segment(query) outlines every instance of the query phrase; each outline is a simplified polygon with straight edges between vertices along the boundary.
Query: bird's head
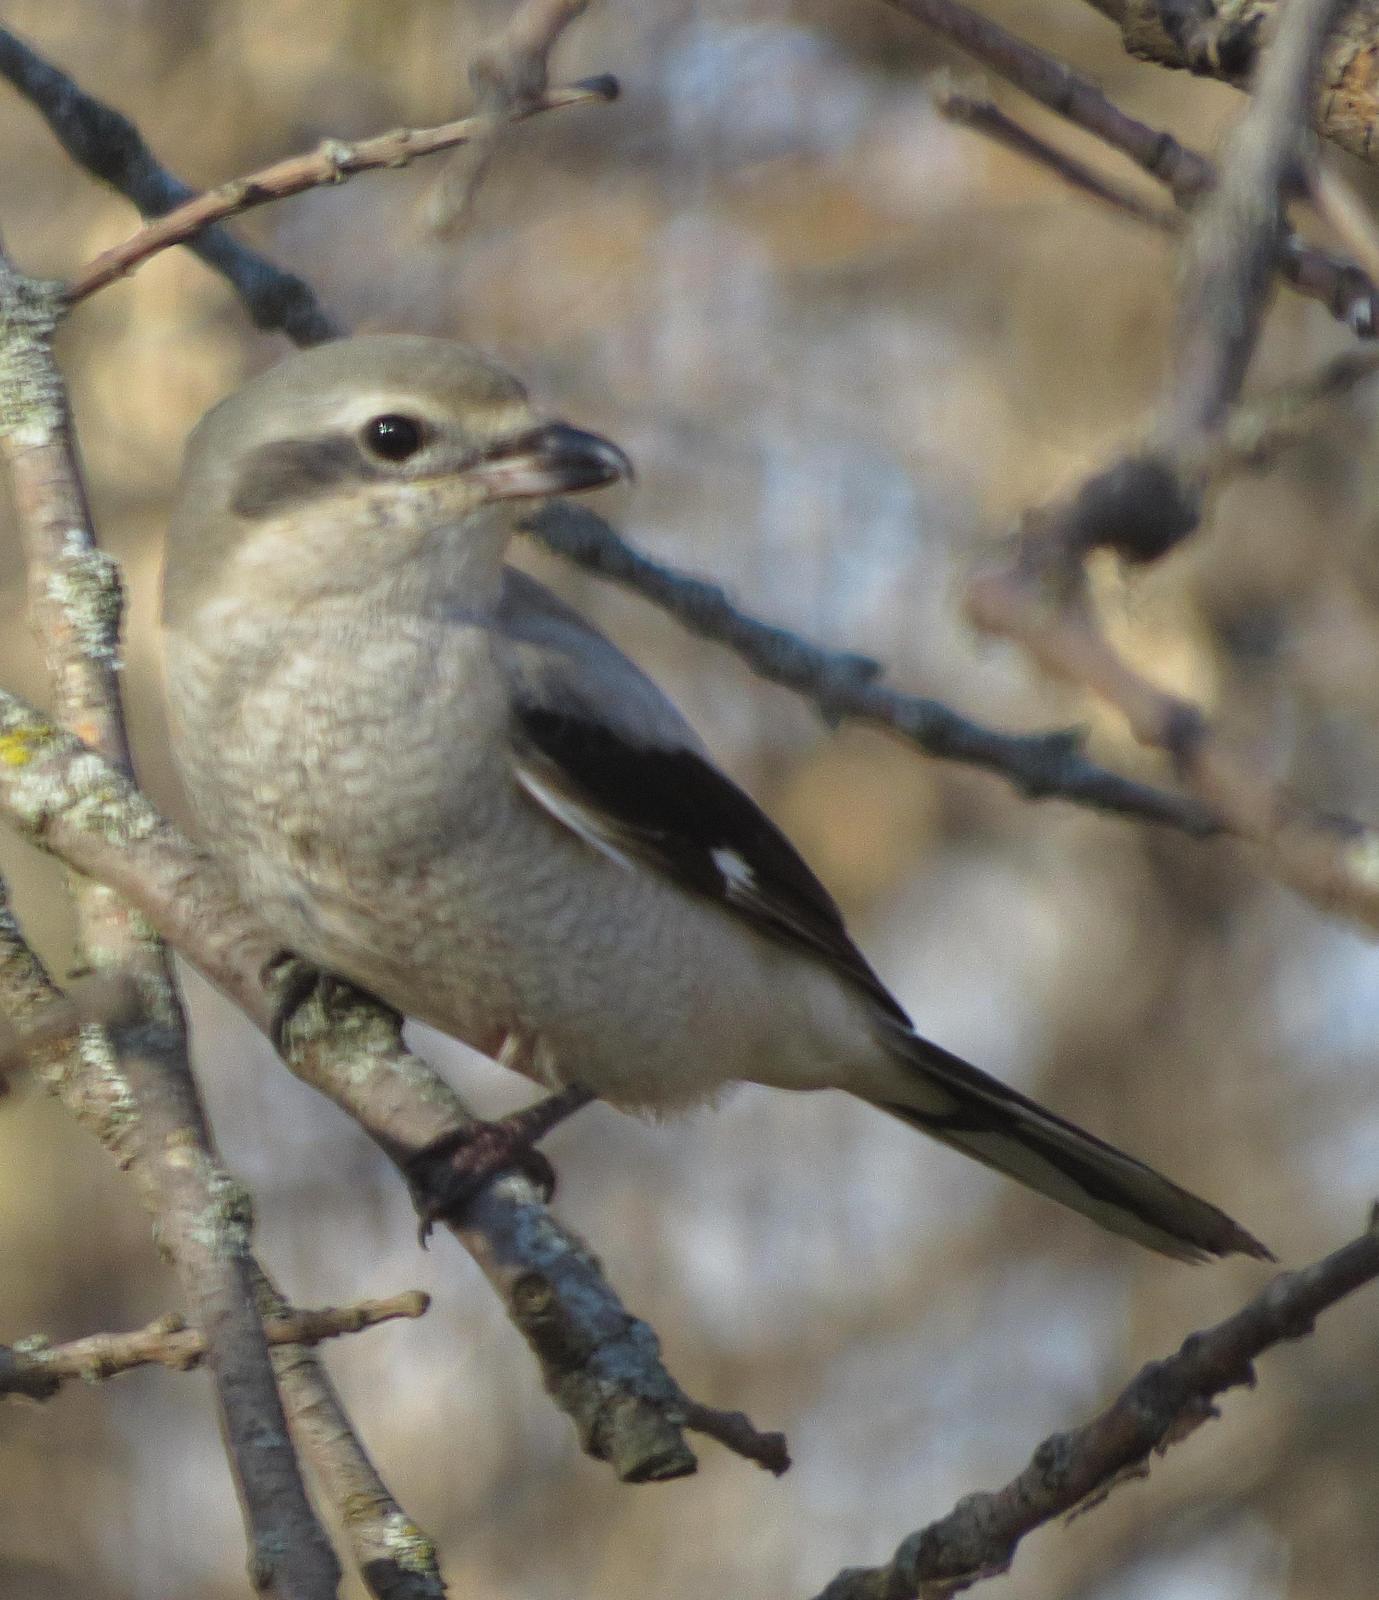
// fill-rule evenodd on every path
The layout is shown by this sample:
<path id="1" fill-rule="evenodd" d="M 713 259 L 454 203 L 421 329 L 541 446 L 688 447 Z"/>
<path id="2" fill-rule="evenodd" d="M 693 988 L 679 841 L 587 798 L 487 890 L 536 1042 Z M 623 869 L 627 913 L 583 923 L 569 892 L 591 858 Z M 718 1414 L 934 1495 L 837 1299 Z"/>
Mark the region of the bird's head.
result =
<path id="1" fill-rule="evenodd" d="M 537 415 L 517 379 L 462 344 L 420 336 L 378 335 L 331 342 L 291 357 L 246 384 L 207 414 L 189 440 L 168 547 L 164 608 L 170 613 L 226 579 L 228 562 L 237 565 L 239 582 L 262 581 L 280 591 L 352 588 L 428 549 L 458 565 L 472 564 L 475 582 L 494 577 L 512 525 L 509 502 L 592 489 L 632 474 L 627 456 L 607 439 Z"/>

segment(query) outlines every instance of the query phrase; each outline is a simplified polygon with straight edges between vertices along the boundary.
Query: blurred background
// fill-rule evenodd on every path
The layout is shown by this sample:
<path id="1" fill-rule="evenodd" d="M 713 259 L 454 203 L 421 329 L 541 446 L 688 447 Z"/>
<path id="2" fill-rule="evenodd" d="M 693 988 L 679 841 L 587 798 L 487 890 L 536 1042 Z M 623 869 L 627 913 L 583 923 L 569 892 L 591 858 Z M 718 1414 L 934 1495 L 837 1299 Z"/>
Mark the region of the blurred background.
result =
<path id="1" fill-rule="evenodd" d="M 644 550 L 720 580 L 762 616 L 885 660 L 893 681 L 1009 728 L 1087 723 L 1098 755 L 1127 772 L 1162 775 L 1110 719 L 964 627 L 963 579 L 1022 506 L 1068 485 L 1140 424 L 1160 382 L 1176 276 L 1171 247 L 936 117 L 931 79 L 951 58 L 873 0 L 606 0 L 565 37 L 556 77 L 614 71 L 625 87 L 617 105 L 550 114 L 508 134 L 459 236 L 441 240 L 426 221 L 437 161 L 308 193 L 239 224 L 355 329 L 453 333 L 494 350 L 556 410 L 623 443 L 641 476 L 596 502 Z M 842 1566 L 875 1562 L 964 1492 L 1005 1482 L 1046 1432 L 1086 1418 L 1142 1363 L 1236 1308 L 1267 1276 L 1249 1261 L 1192 1270 L 1141 1252 L 842 1098 L 741 1091 L 718 1111 L 649 1126 L 595 1107 L 553 1139 L 563 1216 L 589 1236 L 629 1305 L 658 1328 L 671 1369 L 694 1394 L 788 1431 L 796 1465 L 779 1483 L 705 1442 L 697 1478 L 630 1489 L 583 1456 L 478 1272 L 448 1238 L 422 1256 L 402 1186 L 351 1123 L 288 1076 L 227 1005 L 189 974 L 197 1059 L 223 1154 L 257 1195 L 260 1254 L 293 1299 L 308 1306 L 422 1286 L 436 1298 L 428 1318 L 334 1343 L 325 1357 L 385 1478 L 440 1545 L 453 1592 L 470 1600 L 675 1600 L 812 1595 Z M 1379 1029 L 1379 953 L 1255 874 L 1240 850 L 1017 797 L 998 780 L 929 761 L 876 733 L 838 730 L 644 605 L 527 549 L 519 556 L 593 614 L 672 689 L 724 763 L 786 826 L 839 897 L 864 947 L 928 1033 L 1219 1201 L 1295 1265 L 1357 1232 L 1379 1180 L 1372 1070 Z M 1379 605 L 1372 405 L 1361 396 L 1268 477 L 1231 486 L 1192 545 L 1134 582 L 1100 571 L 1121 643 L 1161 680 L 1201 700 L 1315 801 L 1376 813 Z M 1373 1600 L 1379 1556 L 1379 1330 L 1363 1295 L 1326 1316 L 1315 1337 L 1263 1359 L 1260 1386 L 1095 1513 L 1031 1538 L 991 1600 Z M 156 152 L 190 183 L 211 184 L 333 136 L 446 120 L 468 106 L 467 60 L 510 11 L 501 1 L 13 0 L 4 20 L 140 124 Z M 0 1596 L 109 1600 L 243 1595 L 243 1543 L 204 1376 L 147 1372 L 0 1412 Z M 201 411 L 287 346 L 253 331 L 228 289 L 189 255 L 171 252 L 80 310 L 61 337 L 101 533 L 128 573 L 127 688 L 143 779 L 161 804 L 183 815 L 164 755 L 155 622 L 159 542 L 184 436 Z M 130 1328 L 177 1303 L 130 1188 L 57 1106 L 32 1087 L 0 1107 L 0 1340 Z M 0 227 L 24 268 L 60 277 L 131 229 L 131 212 L 70 167 L 33 111 L 0 92 Z M 1113 29 L 1088 6 L 988 0 L 987 11 L 1096 75 L 1127 109 L 1211 148 L 1241 102 L 1226 89 L 1128 61 Z M 47 862 L 0 835 L 22 922 L 59 973 L 72 960 L 59 876 Z M 1279 300 L 1255 377 L 1302 373 L 1346 342 L 1319 307 Z M 0 679 L 42 700 L 13 534 L 0 541 Z M 417 1039 L 486 1114 L 522 1103 L 528 1086 L 431 1035 Z"/>

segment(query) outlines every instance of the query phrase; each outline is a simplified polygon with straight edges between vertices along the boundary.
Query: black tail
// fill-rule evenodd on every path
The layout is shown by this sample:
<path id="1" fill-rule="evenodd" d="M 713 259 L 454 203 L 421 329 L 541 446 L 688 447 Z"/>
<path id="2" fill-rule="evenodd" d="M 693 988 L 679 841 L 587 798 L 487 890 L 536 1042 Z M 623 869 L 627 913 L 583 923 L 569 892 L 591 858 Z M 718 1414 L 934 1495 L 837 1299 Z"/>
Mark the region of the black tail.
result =
<path id="1" fill-rule="evenodd" d="M 918 1129 L 1096 1221 L 1100 1225 L 1169 1256 L 1189 1261 L 1236 1253 L 1273 1261 L 1271 1252 L 1224 1213 L 1138 1161 L 1080 1129 L 950 1053 L 911 1033 L 894 1038 L 896 1054 L 907 1071 L 897 1094 L 874 1102 Z"/>

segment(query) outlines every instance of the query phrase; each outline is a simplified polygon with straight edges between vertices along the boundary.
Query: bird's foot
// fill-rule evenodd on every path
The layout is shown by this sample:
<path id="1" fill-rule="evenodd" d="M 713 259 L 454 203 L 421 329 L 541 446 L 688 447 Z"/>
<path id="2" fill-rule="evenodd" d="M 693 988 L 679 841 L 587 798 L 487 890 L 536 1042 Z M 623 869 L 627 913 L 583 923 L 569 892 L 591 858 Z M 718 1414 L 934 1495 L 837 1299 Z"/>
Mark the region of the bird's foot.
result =
<path id="1" fill-rule="evenodd" d="M 266 961 L 260 971 L 260 980 L 272 996 L 272 1011 L 268 1030 L 270 1039 L 280 1056 L 287 1057 L 288 1031 L 299 1009 L 329 981 L 338 981 L 289 950 L 283 949 Z"/>
<path id="2" fill-rule="evenodd" d="M 443 1135 L 421 1149 L 407 1163 L 407 1174 L 420 1218 L 418 1240 L 424 1248 L 436 1221 L 457 1221 L 467 1207 L 496 1177 L 516 1171 L 531 1180 L 548 1203 L 556 1189 L 556 1174 L 549 1160 L 535 1147 L 536 1141 L 595 1097 L 590 1091 L 574 1085 L 506 1117 L 492 1121 L 475 1121 Z"/>

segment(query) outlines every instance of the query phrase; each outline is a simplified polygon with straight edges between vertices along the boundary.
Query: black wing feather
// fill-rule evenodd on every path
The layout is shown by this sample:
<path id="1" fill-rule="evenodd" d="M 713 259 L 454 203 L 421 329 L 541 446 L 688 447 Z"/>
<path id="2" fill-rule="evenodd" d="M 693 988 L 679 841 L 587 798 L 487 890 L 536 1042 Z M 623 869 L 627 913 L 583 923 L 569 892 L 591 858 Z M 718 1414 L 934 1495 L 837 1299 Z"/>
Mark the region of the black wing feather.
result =
<path id="1" fill-rule="evenodd" d="M 518 704 L 515 709 L 520 740 L 564 793 L 598 813 L 612 844 L 659 870 L 686 889 L 729 908 L 772 939 L 819 956 L 868 995 L 893 1020 L 908 1028 L 908 1019 L 852 941 L 835 902 L 793 846 L 747 794 L 690 747 L 636 746 L 614 729 L 568 710 Z"/>

